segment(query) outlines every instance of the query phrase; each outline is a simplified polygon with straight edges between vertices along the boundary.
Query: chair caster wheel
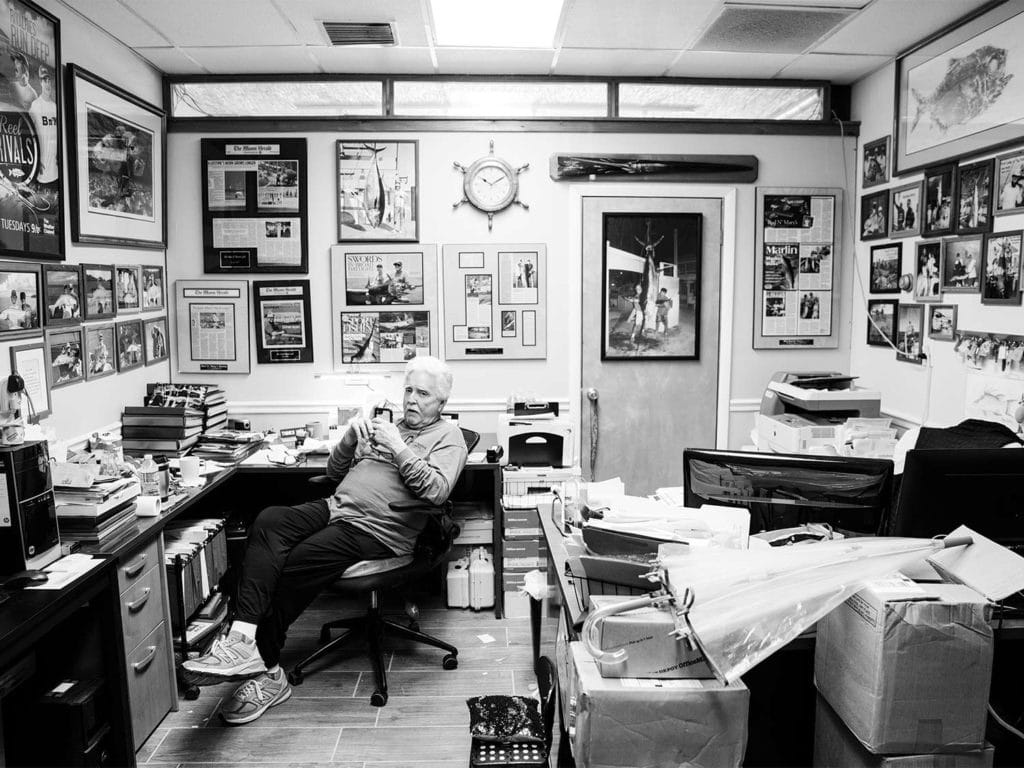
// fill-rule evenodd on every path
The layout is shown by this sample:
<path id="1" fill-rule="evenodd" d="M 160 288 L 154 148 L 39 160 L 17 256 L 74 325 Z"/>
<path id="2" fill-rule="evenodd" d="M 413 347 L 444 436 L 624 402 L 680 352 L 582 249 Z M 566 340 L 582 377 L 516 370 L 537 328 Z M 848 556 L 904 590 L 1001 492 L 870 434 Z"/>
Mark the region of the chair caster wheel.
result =
<path id="1" fill-rule="evenodd" d="M 185 700 L 195 700 L 199 698 L 200 694 L 200 687 L 195 685 L 190 685 L 185 688 L 184 695 Z"/>
<path id="2" fill-rule="evenodd" d="M 455 670 L 458 666 L 458 660 L 456 654 L 449 654 L 444 657 L 442 661 L 442 665 L 443 669 L 448 670 Z"/>
<path id="3" fill-rule="evenodd" d="M 325 627 L 326 628 L 322 628 L 319 637 L 319 641 L 320 645 L 327 644 L 331 638 L 329 629 Z"/>
<path id="4" fill-rule="evenodd" d="M 287 678 L 290 684 L 294 686 L 298 686 L 302 684 L 304 680 L 304 675 L 301 671 L 297 670 L 292 670 L 287 673 Z"/>
<path id="5" fill-rule="evenodd" d="M 376 691 L 371 695 L 370 702 L 373 707 L 382 707 L 386 705 L 388 698 L 388 694 L 380 691 Z"/>

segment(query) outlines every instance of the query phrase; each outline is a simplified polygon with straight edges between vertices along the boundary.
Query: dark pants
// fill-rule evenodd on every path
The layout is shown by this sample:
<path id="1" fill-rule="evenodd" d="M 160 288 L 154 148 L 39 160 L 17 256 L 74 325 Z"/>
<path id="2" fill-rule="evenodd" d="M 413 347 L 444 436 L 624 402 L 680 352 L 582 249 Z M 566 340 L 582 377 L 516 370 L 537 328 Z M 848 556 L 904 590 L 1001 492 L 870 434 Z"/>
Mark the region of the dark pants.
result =
<path id="1" fill-rule="evenodd" d="M 260 513 L 250 530 L 238 589 L 236 620 L 257 624 L 256 640 L 262 658 L 269 667 L 278 664 L 288 627 L 303 612 L 322 589 L 338 578 L 347 568 L 359 561 L 394 557 L 395 553 L 376 539 L 345 522 L 330 523 L 327 500 L 319 500 L 292 507 L 270 506 Z"/>

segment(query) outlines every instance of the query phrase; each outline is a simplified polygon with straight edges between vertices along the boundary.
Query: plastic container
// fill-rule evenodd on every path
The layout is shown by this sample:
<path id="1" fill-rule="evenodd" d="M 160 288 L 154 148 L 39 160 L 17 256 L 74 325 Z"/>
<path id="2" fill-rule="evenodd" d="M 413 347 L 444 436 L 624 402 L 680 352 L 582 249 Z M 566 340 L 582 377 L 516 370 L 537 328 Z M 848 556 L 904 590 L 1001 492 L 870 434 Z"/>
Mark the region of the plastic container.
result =
<path id="1" fill-rule="evenodd" d="M 473 551 L 469 568 L 469 604 L 473 610 L 493 607 L 495 598 L 494 587 L 494 568 L 491 554 L 482 548 L 478 548 Z"/>
<path id="2" fill-rule="evenodd" d="M 464 557 L 448 563 L 446 584 L 447 588 L 447 606 L 451 608 L 466 608 L 470 607 L 469 586 L 469 558 Z"/>
<path id="3" fill-rule="evenodd" d="M 141 495 L 160 497 L 159 469 L 151 454 L 145 454 L 142 462 L 139 467 L 138 472 L 141 488 Z"/>
<path id="4" fill-rule="evenodd" d="M 170 480 L 170 464 L 168 459 L 163 456 L 155 456 L 154 461 L 157 466 L 159 487 L 159 495 L 162 501 L 166 502 L 169 498 Z"/>

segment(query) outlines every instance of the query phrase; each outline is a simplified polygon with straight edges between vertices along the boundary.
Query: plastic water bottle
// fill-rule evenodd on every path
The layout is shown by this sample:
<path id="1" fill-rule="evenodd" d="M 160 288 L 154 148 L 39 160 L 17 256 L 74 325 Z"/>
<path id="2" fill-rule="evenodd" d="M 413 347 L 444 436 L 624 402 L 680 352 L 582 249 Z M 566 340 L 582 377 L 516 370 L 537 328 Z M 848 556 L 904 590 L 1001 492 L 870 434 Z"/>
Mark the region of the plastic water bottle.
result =
<path id="1" fill-rule="evenodd" d="M 159 469 L 151 454 L 145 454 L 138 471 L 141 488 L 141 494 L 145 496 L 153 496 L 160 497 Z"/>

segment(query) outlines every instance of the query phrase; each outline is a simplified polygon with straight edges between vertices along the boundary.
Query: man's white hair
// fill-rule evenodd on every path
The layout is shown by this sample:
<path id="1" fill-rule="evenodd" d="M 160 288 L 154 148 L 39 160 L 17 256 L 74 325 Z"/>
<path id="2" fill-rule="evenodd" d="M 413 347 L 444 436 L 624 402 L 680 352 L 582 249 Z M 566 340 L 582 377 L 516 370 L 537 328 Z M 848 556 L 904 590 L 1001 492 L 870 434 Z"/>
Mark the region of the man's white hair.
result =
<path id="1" fill-rule="evenodd" d="M 448 365 L 438 358 L 433 356 L 415 356 L 407 364 L 405 370 L 405 377 L 406 381 L 414 372 L 423 372 L 432 376 L 437 384 L 440 397 L 447 402 L 452 388 L 453 376 Z"/>

